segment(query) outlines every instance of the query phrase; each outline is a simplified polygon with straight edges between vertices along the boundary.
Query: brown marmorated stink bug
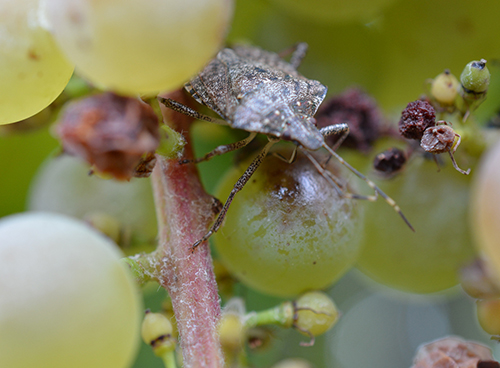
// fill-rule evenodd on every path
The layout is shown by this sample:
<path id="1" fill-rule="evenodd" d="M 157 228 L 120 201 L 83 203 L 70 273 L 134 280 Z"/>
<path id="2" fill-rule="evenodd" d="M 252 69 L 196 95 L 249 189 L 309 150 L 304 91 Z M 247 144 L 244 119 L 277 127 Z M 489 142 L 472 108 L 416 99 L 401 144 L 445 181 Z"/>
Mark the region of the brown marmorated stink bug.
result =
<path id="1" fill-rule="evenodd" d="M 215 156 L 244 147 L 260 133 L 267 135 L 269 141 L 238 180 L 214 223 L 205 236 L 193 245 L 193 249 L 208 238 L 219 229 L 234 197 L 245 185 L 268 153 L 271 146 L 281 140 L 290 141 L 296 144 L 298 149 L 304 153 L 324 178 L 335 187 L 340 196 L 373 201 L 380 195 L 402 218 L 410 228 L 414 230 L 393 199 L 388 196 L 370 180 L 350 165 L 334 151 L 340 144 L 349 132 L 348 124 L 335 124 L 318 129 L 313 117 L 326 95 L 327 88 L 318 81 L 307 79 L 296 71 L 307 49 L 307 44 L 300 43 L 283 54 L 292 54 L 289 62 L 284 61 L 279 54 L 248 46 L 238 46 L 221 50 L 216 57 L 205 67 L 203 71 L 186 84 L 185 88 L 195 100 L 217 113 L 222 119 L 207 116 L 171 99 L 159 98 L 160 102 L 169 108 L 197 119 L 224 125 L 250 132 L 249 136 L 241 141 L 218 147 L 201 158 L 191 161 L 183 160 L 182 163 L 206 161 Z M 351 193 L 344 190 L 336 177 L 319 163 L 310 152 L 322 147 L 357 176 L 366 182 L 375 191 L 374 195 L 366 196 Z M 325 142 L 324 137 L 337 133 L 341 138 L 332 150 Z"/>

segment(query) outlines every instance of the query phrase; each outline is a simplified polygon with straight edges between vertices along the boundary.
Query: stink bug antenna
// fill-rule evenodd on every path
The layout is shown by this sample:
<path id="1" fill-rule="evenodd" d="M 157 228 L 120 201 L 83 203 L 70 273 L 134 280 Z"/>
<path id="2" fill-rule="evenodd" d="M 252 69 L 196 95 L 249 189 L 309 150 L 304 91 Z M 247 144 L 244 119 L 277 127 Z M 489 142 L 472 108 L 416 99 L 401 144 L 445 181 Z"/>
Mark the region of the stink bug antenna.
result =
<path id="1" fill-rule="evenodd" d="M 355 198 L 362 199 L 366 199 L 370 201 L 374 201 L 377 197 L 377 194 L 381 196 L 400 216 L 411 230 L 415 232 L 415 230 L 409 221 L 402 212 L 400 208 L 395 201 L 379 188 L 376 184 L 361 173 L 348 163 L 340 156 L 325 143 L 324 142 L 323 146 L 330 154 L 330 155 L 334 157 L 343 165 L 347 168 L 354 174 L 368 184 L 368 186 L 374 190 L 376 195 L 374 196 L 365 196 L 349 195 Z"/>

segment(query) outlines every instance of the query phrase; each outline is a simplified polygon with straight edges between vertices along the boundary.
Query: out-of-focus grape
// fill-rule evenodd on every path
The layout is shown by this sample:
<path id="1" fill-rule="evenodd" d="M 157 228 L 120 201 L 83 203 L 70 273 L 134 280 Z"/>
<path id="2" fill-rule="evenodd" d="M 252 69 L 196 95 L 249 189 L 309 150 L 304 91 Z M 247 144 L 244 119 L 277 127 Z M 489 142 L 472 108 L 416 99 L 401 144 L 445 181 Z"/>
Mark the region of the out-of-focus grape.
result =
<path id="1" fill-rule="evenodd" d="M 357 256 L 361 223 L 356 201 L 349 199 L 340 199 L 332 186 L 320 175 L 312 164 L 303 156 L 299 156 L 293 164 L 289 164 L 274 156 L 267 157 L 240 193 L 237 194 L 227 214 L 224 225 L 214 236 L 215 244 L 221 260 L 234 275 L 246 284 L 260 291 L 273 295 L 286 296 L 298 294 L 307 290 L 323 288 L 337 279 L 350 268 Z M 222 179 L 216 194 L 218 198 L 225 199 L 242 173 L 251 162 L 247 160 L 229 171 Z M 284 156 L 290 156 L 289 150 Z"/>
<path id="2" fill-rule="evenodd" d="M 103 0 L 99 1 L 83 0 L 43 0 L 43 9 L 50 30 L 70 60 L 74 62 L 79 73 L 97 85 L 107 89 L 129 94 L 142 93 L 146 94 L 175 89 L 197 72 L 212 58 L 223 42 L 227 27 L 232 14 L 232 0 L 201 0 L 165 1 L 159 0 L 143 2 L 132 0 Z"/>
<path id="3" fill-rule="evenodd" d="M 285 10 L 298 17 L 304 17 L 313 21 L 328 22 L 368 22 L 380 15 L 385 8 L 392 4 L 396 0 L 377 0 L 373 1 L 367 0 L 355 0 L 351 1 L 331 0 L 296 0 L 292 1 L 282 0 L 272 0 Z"/>
<path id="4" fill-rule="evenodd" d="M 62 91 L 68 82 L 73 71 L 73 67 L 62 54 L 49 33 L 39 25 L 37 14 L 38 0 L 3 0 L 0 5 L 0 125 L 19 121 L 34 115 L 49 105 Z"/>
<path id="5" fill-rule="evenodd" d="M 492 335 L 500 335 L 500 299 L 494 299 L 490 300 L 478 300 L 476 305 L 477 307 L 477 312 L 478 320 L 483 330 Z"/>
<path id="6" fill-rule="evenodd" d="M 123 264 L 119 261 L 121 256 L 114 244 L 84 224 L 60 215 L 44 213 L 32 213 L 3 218 L 0 222 L 0 310 L 0 360 L 2 367 L 16 368 L 37 367 L 66 368 L 125 368 L 129 366 L 135 354 L 139 337 L 141 300 L 133 280 Z"/>
<path id="7" fill-rule="evenodd" d="M 89 167 L 79 159 L 69 156 L 58 156 L 60 157 L 49 158 L 39 171 L 32 184 L 28 201 L 28 209 L 34 211 L 45 211 L 61 213 L 81 219 L 92 221 L 104 215 L 110 216 L 118 221 L 121 226 L 131 237 L 130 241 L 149 242 L 155 239 L 157 232 L 155 209 L 149 179 L 132 179 L 128 182 L 119 182 L 112 180 L 104 180 L 89 174 Z"/>
<path id="8" fill-rule="evenodd" d="M 402 174 L 389 181 L 379 183 L 380 187 L 396 201 L 415 229 L 415 232 L 410 231 L 384 202 L 367 203 L 363 245 L 358 262 L 359 269 L 373 279 L 385 285 L 408 292 L 423 293 L 437 292 L 452 287 L 458 283 L 458 270 L 475 255 L 471 242 L 471 237 L 467 223 L 470 179 L 456 172 L 450 163 L 438 172 L 435 162 L 415 157 Z"/>
<path id="9" fill-rule="evenodd" d="M 477 246 L 485 254 L 485 261 L 491 263 L 491 270 L 500 281 L 500 189 L 500 141 L 497 141 L 483 158 L 479 170 L 474 179 L 473 193 L 470 204 L 472 209 L 470 218 Z"/>

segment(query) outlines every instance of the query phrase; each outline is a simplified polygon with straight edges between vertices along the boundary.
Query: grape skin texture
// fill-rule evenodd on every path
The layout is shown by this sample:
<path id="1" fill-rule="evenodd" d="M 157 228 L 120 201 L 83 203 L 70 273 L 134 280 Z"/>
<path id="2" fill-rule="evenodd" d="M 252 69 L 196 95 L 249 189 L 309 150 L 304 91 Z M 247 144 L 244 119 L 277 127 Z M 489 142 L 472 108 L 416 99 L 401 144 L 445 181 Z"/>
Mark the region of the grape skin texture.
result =
<path id="1" fill-rule="evenodd" d="M 232 0 L 156 0 L 143 2 L 134 0 L 44 0 L 44 10 L 50 30 L 70 60 L 74 61 L 78 73 L 102 88 L 133 95 L 138 93 L 151 94 L 161 91 L 175 89 L 201 69 L 215 54 L 223 42 L 228 24 L 232 14 Z"/>
<path id="2" fill-rule="evenodd" d="M 359 250 L 359 231 L 361 224 L 360 213 L 356 201 L 345 199 L 339 200 L 335 191 L 305 157 L 299 156 L 293 164 L 289 164 L 275 157 L 268 156 L 243 189 L 236 197 L 229 209 L 224 225 L 214 236 L 215 245 L 219 256 L 230 272 L 247 285 L 267 294 L 279 296 L 293 296 L 308 290 L 326 287 L 346 272 L 354 263 Z M 222 179 L 215 195 L 219 198 L 226 198 L 238 178 L 250 162 L 247 161 L 234 168 L 230 169 Z M 289 158 L 289 152 L 283 155 Z"/>
<path id="3" fill-rule="evenodd" d="M 417 157 L 411 161 L 405 171 L 392 180 L 379 183 L 380 187 L 396 201 L 415 229 L 414 233 L 401 221 L 391 208 L 382 201 L 367 203 L 363 247 L 358 262 L 359 269 L 374 280 L 387 286 L 409 292 L 420 293 L 438 292 L 456 285 L 458 269 L 474 257 L 474 250 L 471 244 L 471 235 L 468 227 L 460 224 L 467 224 L 470 179 L 454 170 L 449 161 L 438 173 L 435 162 Z"/>
<path id="4" fill-rule="evenodd" d="M 134 282 L 123 264 L 119 261 L 120 255 L 115 245 L 85 225 L 64 216 L 44 213 L 26 213 L 3 218 L 0 222 L 0 319 L 0 366 L 12 368 L 41 367 L 62 368 L 124 368 L 129 366 L 137 350 L 142 305 Z"/>
<path id="5" fill-rule="evenodd" d="M 500 245 L 499 247 L 500 228 L 500 141 L 497 141 L 495 145 L 483 157 L 479 171 L 474 178 L 473 193 L 471 200 L 471 221 L 477 246 L 486 256 L 488 262 L 491 262 L 491 270 L 496 273 L 500 281 Z"/>
<path id="6" fill-rule="evenodd" d="M 68 82 L 73 72 L 73 67 L 62 54 L 49 33 L 38 24 L 37 15 L 37 0 L 1 0 L 0 6 L 0 125 L 16 122 L 34 115 L 49 105 L 62 91 Z"/>

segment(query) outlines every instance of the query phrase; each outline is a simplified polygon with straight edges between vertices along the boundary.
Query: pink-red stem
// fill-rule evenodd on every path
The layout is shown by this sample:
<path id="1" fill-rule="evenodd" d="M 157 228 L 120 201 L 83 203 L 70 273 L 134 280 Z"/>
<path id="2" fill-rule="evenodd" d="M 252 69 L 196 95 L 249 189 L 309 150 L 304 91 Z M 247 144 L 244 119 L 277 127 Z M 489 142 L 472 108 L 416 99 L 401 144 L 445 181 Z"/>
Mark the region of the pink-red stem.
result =
<path id="1" fill-rule="evenodd" d="M 210 252 L 206 242 L 201 244 L 192 253 L 191 246 L 205 234 L 214 217 L 212 197 L 205 192 L 201 184 L 196 166 L 192 164 L 179 165 L 178 161 L 159 157 L 152 175 L 153 186 L 159 226 L 159 242 L 158 253 L 161 260 L 160 264 L 159 277 L 161 285 L 166 288 L 171 298 L 181 339 L 181 346 L 183 351 L 184 367 L 188 368 L 209 367 L 223 367 L 223 359 L 218 338 L 217 325 L 221 312 Z M 162 112 L 166 123 L 172 128 L 186 135 L 193 119 L 164 108 Z M 183 103 L 189 104 L 188 98 L 179 91 L 167 96 Z M 185 136 L 188 142 L 185 148 L 184 158 L 192 158 L 193 154 L 189 137 Z"/>

